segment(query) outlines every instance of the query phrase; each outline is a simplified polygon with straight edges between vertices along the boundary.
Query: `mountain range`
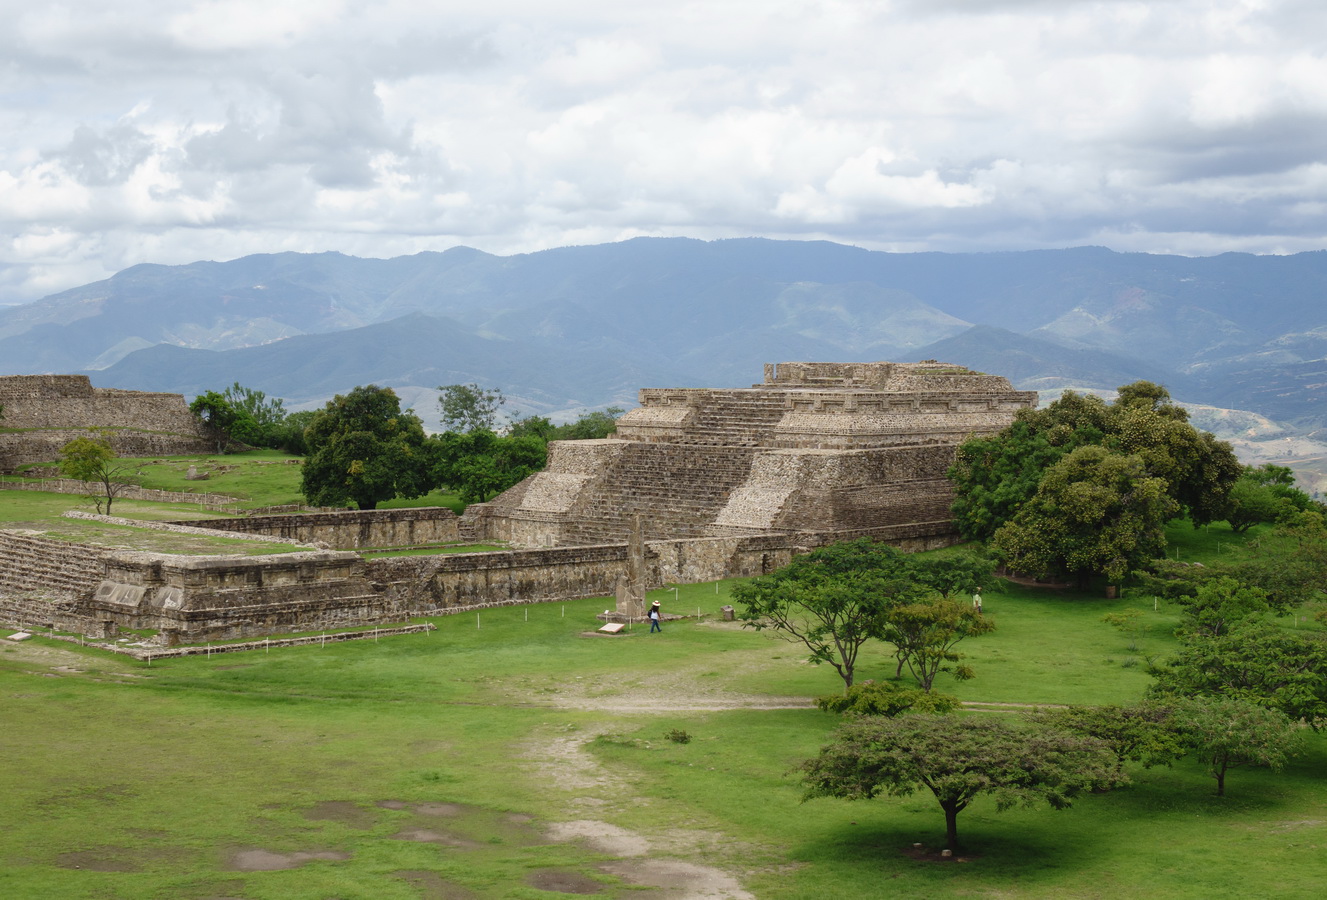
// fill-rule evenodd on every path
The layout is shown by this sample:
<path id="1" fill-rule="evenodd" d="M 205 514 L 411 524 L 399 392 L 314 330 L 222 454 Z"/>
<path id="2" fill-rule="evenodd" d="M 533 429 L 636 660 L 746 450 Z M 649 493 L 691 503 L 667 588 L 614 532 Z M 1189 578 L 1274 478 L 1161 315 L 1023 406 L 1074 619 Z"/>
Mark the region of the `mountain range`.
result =
<path id="1" fill-rule="evenodd" d="M 85 372 L 100 386 L 196 393 L 241 382 L 302 409 L 365 382 L 392 386 L 429 421 L 434 417 L 436 385 L 472 381 L 504 391 L 510 412 L 568 417 L 583 409 L 634 405 L 637 387 L 747 386 L 759 380 L 764 362 L 940 359 L 1007 376 L 1023 389 L 1110 388 L 1140 378 L 1163 382 L 1179 399 L 1220 408 L 1255 411 L 1299 436 L 1327 429 L 1327 251 L 1274 257 L 1233 254 L 1201 258 L 1113 252 L 1103 248 L 964 254 L 879 252 L 825 242 L 640 238 L 619 243 L 556 249 L 504 258 L 463 247 L 390 259 L 362 259 L 334 253 L 254 255 L 227 262 L 134 266 L 107 279 L 0 311 L 0 373 Z"/>

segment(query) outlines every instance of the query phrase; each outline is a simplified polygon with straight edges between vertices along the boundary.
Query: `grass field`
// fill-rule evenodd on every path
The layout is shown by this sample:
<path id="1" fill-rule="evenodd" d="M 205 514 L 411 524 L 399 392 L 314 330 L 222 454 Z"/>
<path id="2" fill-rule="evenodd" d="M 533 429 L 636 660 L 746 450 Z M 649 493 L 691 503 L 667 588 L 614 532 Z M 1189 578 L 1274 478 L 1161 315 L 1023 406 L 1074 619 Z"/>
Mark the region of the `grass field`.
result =
<path id="1" fill-rule="evenodd" d="M 150 667 L 44 639 L 0 646 L 0 822 L 0 898 L 537 898 L 596 888 L 603 897 L 745 896 L 763 898 L 949 897 L 1120 898 L 1319 897 L 1327 880 L 1327 736 L 1310 735 L 1307 752 L 1282 773 L 1236 770 L 1222 799 L 1196 763 L 1133 772 L 1134 785 L 1058 812 L 1043 808 L 1000 813 L 984 800 L 959 816 L 964 859 L 942 863 L 909 857 L 911 844 L 942 845 L 944 820 L 930 795 L 855 803 L 821 799 L 803 804 L 790 769 L 825 742 L 835 718 L 806 706 L 813 697 L 842 689 L 832 669 L 808 665 L 796 646 L 717 620 L 727 583 L 653 592 L 668 613 L 706 616 L 614 638 L 586 636 L 609 601 L 597 598 L 436 618 L 438 632 L 379 641 L 158 661 Z M 1142 659 L 1174 648 L 1175 612 L 1138 595 L 1110 601 L 1072 592 L 1012 586 L 985 599 L 998 630 L 962 645 L 978 677 L 937 686 L 966 700 L 999 703 L 1132 702 L 1149 682 Z M 1229 551 L 1242 540 L 1221 529 L 1174 534 L 1185 559 Z M 1139 634 L 1128 637 L 1100 620 L 1104 613 L 1129 607 L 1145 613 Z M 861 660 L 859 679 L 892 677 L 893 658 L 876 646 Z M 690 743 L 668 740 L 669 731 L 686 731 Z"/>
<path id="2" fill-rule="evenodd" d="M 150 489 L 220 494 L 237 498 L 239 508 L 254 508 L 304 503 L 300 488 L 299 458 L 270 450 L 257 450 L 239 454 L 176 456 L 152 458 L 126 458 L 116 461 L 128 466 L 134 482 Z M 378 508 L 447 506 L 459 514 L 465 507 L 454 494 L 435 491 L 420 498 L 385 501 Z M 192 466 L 205 480 L 189 480 L 185 477 Z M 5 502 L 16 494 L 3 494 Z"/>

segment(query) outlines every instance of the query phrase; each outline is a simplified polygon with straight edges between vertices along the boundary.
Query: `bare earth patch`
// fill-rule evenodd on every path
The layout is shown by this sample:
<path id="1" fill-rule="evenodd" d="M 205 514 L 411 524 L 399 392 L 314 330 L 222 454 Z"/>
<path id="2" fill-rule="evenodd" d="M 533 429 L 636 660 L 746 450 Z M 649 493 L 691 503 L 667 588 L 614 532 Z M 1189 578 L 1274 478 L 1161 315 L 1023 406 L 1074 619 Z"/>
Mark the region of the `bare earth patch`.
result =
<path id="1" fill-rule="evenodd" d="M 570 894 L 593 894 L 601 892 L 606 886 L 578 872 L 553 869 L 545 869 L 532 872 L 527 879 L 527 883 L 539 890 Z"/>
<path id="2" fill-rule="evenodd" d="M 660 890 L 650 895 L 661 900 L 754 900 L 754 896 L 743 889 L 736 877 L 716 867 L 660 856 L 666 854 L 696 859 L 717 844 L 732 845 L 721 836 L 699 830 L 669 829 L 666 833 L 644 835 L 591 817 L 551 824 L 546 830 L 548 837 L 557 842 L 580 841 L 599 853 L 621 857 L 599 867 L 631 884 Z M 612 803 L 627 804 L 644 802 L 630 791 L 628 782 L 603 768 L 584 745 L 608 729 L 606 725 L 598 729 L 540 736 L 523 748 L 523 755 L 532 760 L 540 782 L 554 785 L 571 795 L 567 805 L 583 811 L 602 810 Z"/>
<path id="3" fill-rule="evenodd" d="M 477 896 L 473 891 L 446 879 L 434 872 L 428 871 L 404 870 L 390 873 L 392 876 L 404 880 L 418 890 L 420 900 L 474 900 Z"/>
<path id="4" fill-rule="evenodd" d="M 349 854 L 336 851 L 299 851 L 288 853 L 280 853 L 257 848 L 236 850 L 229 856 L 226 867 L 233 871 L 275 871 L 296 868 L 314 860 L 342 861 L 350 858 Z"/>
<path id="5" fill-rule="evenodd" d="M 376 823 L 376 816 L 372 811 L 346 801 L 322 801 L 304 813 L 305 818 L 315 821 L 333 821 L 354 829 L 365 830 L 371 829 Z"/>

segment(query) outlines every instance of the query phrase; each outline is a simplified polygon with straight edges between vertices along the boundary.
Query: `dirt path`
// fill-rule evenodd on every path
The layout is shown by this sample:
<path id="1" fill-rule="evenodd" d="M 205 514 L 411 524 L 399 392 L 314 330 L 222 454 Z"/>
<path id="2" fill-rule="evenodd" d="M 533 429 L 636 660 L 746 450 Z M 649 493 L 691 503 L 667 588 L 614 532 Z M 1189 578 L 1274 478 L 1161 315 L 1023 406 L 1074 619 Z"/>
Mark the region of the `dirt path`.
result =
<path id="1" fill-rule="evenodd" d="M 578 818 L 551 824 L 546 831 L 554 841 L 581 841 L 595 851 L 617 857 L 599 867 L 633 885 L 655 889 L 641 895 L 659 900 L 755 900 L 735 876 L 717 867 L 690 861 L 704 858 L 715 847 L 723 847 L 726 853 L 734 852 L 734 843 L 719 833 L 672 827 L 656 833 L 638 833 L 589 816 L 610 814 L 615 809 L 648 805 L 650 799 L 634 794 L 628 780 L 602 766 L 585 746 L 611 729 L 607 722 L 588 729 L 545 729 L 522 747 L 521 755 L 532 763 L 538 781 L 566 795 L 565 807 Z"/>

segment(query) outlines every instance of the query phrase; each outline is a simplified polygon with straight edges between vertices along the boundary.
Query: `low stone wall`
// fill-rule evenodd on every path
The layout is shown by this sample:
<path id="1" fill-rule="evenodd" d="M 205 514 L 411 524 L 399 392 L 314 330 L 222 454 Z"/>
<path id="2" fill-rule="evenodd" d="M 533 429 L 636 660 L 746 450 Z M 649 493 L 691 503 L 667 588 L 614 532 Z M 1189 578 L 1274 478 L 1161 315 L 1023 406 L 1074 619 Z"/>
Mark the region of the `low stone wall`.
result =
<path id="1" fill-rule="evenodd" d="M 135 485 L 125 485 L 117 492 L 116 499 L 127 499 L 173 503 L 195 503 L 209 508 L 231 507 L 240 502 L 237 498 L 219 494 L 170 491 L 145 488 Z M 0 481 L 0 490 L 49 492 L 63 494 L 104 496 L 103 485 L 70 479 L 43 479 L 39 481 L 21 482 Z"/>
<path id="2" fill-rule="evenodd" d="M 177 523 L 198 528 L 211 528 L 254 535 L 275 536 L 308 544 L 320 544 L 337 550 L 454 543 L 459 542 L 458 517 L 445 506 L 385 510 L 347 511 L 295 515 L 253 516 L 242 519 L 194 520 Z"/>
<path id="3" fill-rule="evenodd" d="M 401 621 L 412 616 L 505 605 L 613 595 L 618 578 L 628 570 L 626 543 L 548 549 L 365 559 L 355 552 L 324 550 L 260 556 L 185 557 L 151 553 L 118 552 L 12 532 L 0 530 L 0 622 L 21 626 L 47 626 L 99 636 L 117 627 L 168 631 L 191 643 L 287 632 Z M 789 563 L 793 555 L 827 543 L 868 536 L 910 549 L 927 549 L 954 541 L 947 520 L 834 532 L 723 536 L 652 541 L 645 544 L 645 579 L 648 587 L 762 575 Z M 247 520 L 225 520 L 228 527 Z"/>
<path id="4" fill-rule="evenodd" d="M 627 573 L 627 544 L 608 544 L 595 546 L 385 558 L 366 561 L 366 578 L 391 593 L 391 605 L 415 615 L 440 613 L 508 603 L 545 602 L 614 594 L 618 576 Z M 826 544 L 863 537 L 886 540 L 909 551 L 952 545 L 956 539 L 947 521 L 836 532 L 679 539 L 646 542 L 646 586 L 652 589 L 668 584 L 686 584 L 767 574 L 789 563 L 795 554 Z"/>

